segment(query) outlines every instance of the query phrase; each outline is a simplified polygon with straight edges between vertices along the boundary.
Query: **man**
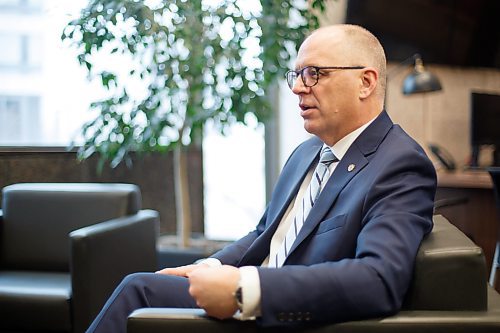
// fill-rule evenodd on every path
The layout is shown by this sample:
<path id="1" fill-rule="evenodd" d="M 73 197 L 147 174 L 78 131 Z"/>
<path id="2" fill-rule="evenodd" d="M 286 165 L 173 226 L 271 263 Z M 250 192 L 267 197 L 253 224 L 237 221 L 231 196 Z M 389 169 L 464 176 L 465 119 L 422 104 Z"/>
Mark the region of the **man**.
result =
<path id="1" fill-rule="evenodd" d="M 126 316 L 137 307 L 201 307 L 211 316 L 222 319 L 232 317 L 239 308 L 243 319 L 254 318 L 262 326 L 293 325 L 303 322 L 337 322 L 393 314 L 399 310 L 411 279 L 415 255 L 422 239 L 432 228 L 432 215 L 436 181 L 435 170 L 422 149 L 398 126 L 393 124 L 383 109 L 385 90 L 386 62 L 383 48 L 373 35 L 361 27 L 349 25 L 335 25 L 317 30 L 301 44 L 294 70 L 287 73 L 288 84 L 298 97 L 305 129 L 315 136 L 301 144 L 292 154 L 283 169 L 265 213 L 254 231 L 200 263 L 176 268 L 166 268 L 154 274 L 142 273 L 129 276 L 120 285 L 90 328 L 89 332 L 125 332 Z"/>

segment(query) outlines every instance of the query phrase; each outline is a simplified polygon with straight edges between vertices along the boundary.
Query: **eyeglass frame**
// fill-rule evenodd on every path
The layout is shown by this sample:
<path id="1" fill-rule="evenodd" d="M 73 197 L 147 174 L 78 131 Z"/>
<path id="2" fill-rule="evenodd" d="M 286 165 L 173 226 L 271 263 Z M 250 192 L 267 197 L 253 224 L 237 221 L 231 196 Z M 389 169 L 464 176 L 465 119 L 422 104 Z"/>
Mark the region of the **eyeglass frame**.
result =
<path id="1" fill-rule="evenodd" d="M 318 84 L 319 78 L 319 71 L 324 69 L 337 70 L 348 70 L 365 69 L 367 66 L 307 66 L 299 70 L 290 70 L 285 73 L 285 77 L 288 85 L 290 89 L 294 89 L 293 88 L 299 76 L 300 76 L 305 87 L 312 87 Z M 318 73 L 315 82 L 311 85 L 307 85 L 303 74 L 304 70 L 308 69 L 313 67 Z M 289 79 L 289 75 L 293 72 L 296 76 L 294 80 L 293 84 L 291 84 L 291 79 Z"/>

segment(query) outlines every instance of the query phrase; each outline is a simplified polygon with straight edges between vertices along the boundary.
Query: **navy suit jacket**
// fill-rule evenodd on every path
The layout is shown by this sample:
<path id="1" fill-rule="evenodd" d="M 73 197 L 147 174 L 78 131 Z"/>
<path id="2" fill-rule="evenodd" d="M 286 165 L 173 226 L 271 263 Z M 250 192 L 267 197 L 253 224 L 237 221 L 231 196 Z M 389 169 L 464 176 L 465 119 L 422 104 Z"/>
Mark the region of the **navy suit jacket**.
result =
<path id="1" fill-rule="evenodd" d="M 255 231 L 223 249 L 213 256 L 223 263 L 240 267 L 249 265 L 258 266 L 261 288 L 261 316 L 256 320 L 264 326 L 297 324 L 302 321 L 323 322 L 338 322 L 392 314 L 399 310 L 411 279 L 416 253 L 423 237 L 432 229 L 432 218 L 436 181 L 435 169 L 421 147 L 398 126 L 393 124 L 384 110 L 353 143 L 337 166 L 310 212 L 282 268 L 276 269 L 259 266 L 269 254 L 270 241 L 291 202 L 295 197 L 306 174 L 318 161 L 323 142 L 315 137 L 304 142 L 292 153 L 283 169 L 266 210 Z"/>

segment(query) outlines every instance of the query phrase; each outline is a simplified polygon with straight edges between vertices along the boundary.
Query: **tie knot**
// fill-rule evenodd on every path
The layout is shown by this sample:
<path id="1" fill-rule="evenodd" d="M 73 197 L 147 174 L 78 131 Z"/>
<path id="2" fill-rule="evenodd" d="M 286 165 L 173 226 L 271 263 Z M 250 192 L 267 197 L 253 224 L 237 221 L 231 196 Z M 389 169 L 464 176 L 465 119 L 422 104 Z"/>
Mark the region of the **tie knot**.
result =
<path id="1" fill-rule="evenodd" d="M 322 150 L 320 157 L 320 163 L 324 164 L 324 165 L 328 166 L 334 162 L 338 162 L 339 161 L 335 155 L 333 153 L 329 147 L 324 147 Z"/>

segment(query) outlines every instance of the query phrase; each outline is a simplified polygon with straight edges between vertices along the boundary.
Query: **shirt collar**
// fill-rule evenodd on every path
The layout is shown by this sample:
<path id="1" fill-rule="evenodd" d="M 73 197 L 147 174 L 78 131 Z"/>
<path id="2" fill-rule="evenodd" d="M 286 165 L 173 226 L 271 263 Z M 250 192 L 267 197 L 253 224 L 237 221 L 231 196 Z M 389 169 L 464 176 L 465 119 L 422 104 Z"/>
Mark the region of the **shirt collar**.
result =
<path id="1" fill-rule="evenodd" d="M 363 131 L 374 121 L 376 117 L 371 120 L 365 124 L 348 134 L 332 146 L 330 148 L 336 157 L 340 160 L 343 158 L 349 148 L 352 144 Z M 327 145 L 323 143 L 323 147 L 326 147 Z"/>

